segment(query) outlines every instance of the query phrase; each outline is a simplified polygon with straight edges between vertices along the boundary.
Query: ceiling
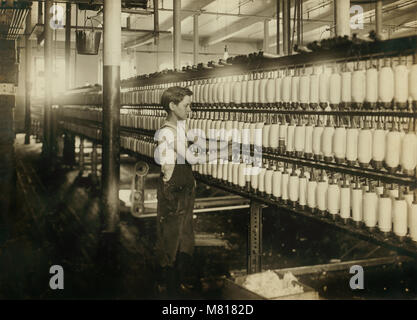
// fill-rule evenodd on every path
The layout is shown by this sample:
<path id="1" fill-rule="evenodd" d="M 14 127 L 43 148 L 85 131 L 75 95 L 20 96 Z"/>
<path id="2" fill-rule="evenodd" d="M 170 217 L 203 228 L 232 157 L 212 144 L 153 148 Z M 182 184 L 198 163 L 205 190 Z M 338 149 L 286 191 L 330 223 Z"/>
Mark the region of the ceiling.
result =
<path id="1" fill-rule="evenodd" d="M 182 36 L 186 39 L 192 39 L 193 33 L 193 10 L 201 12 L 198 18 L 200 42 L 203 46 L 210 46 L 223 41 L 248 42 L 257 42 L 262 43 L 264 36 L 264 20 L 269 19 L 270 48 L 276 46 L 276 32 L 277 28 L 276 11 L 276 0 L 182 0 L 182 8 L 187 11 L 182 16 Z M 417 0 L 383 0 L 383 31 L 386 38 L 401 36 L 407 34 L 417 34 Z M 334 26 L 333 7 L 333 0 L 303 0 L 303 14 L 304 42 L 307 42 L 330 36 Z M 363 8 L 364 16 L 364 28 L 356 33 L 363 35 L 368 33 L 375 27 L 375 4 L 369 4 L 370 1 L 351 1 L 351 5 L 358 4 Z M 160 0 L 159 4 L 160 12 L 160 29 L 172 31 L 172 12 L 163 10 L 172 10 L 173 0 Z M 145 28 L 153 25 L 153 16 L 137 16 L 133 19 L 135 28 Z M 294 17 L 294 2 L 292 0 L 291 17 Z M 279 18 L 282 19 L 282 12 Z M 130 38 L 127 42 L 132 42 Z"/>
<path id="2" fill-rule="evenodd" d="M 264 37 L 264 21 L 269 20 L 269 44 L 271 52 L 276 45 L 276 0 L 182 0 L 181 31 L 183 39 L 192 40 L 194 32 L 193 27 L 193 16 L 198 14 L 198 21 L 200 41 L 201 46 L 208 48 L 218 43 L 227 42 L 258 43 L 261 47 Z M 383 0 L 383 33 L 386 38 L 398 37 L 417 33 L 417 0 Z M 153 0 L 148 0 L 148 10 L 134 8 L 122 13 L 123 39 L 123 47 L 139 50 L 142 46 L 153 42 Z M 331 36 L 334 24 L 332 0 L 303 0 L 303 42 L 308 42 Z M 172 37 L 173 25 L 173 0 L 159 0 L 159 26 L 161 39 Z M 360 5 L 363 9 L 364 14 L 363 29 L 355 30 L 361 35 L 365 35 L 375 27 L 375 5 L 367 1 L 351 1 L 351 5 Z M 4 35 L 6 22 L 1 25 L 1 21 L 9 21 L 9 28 L 11 24 L 10 12 L 14 11 L 12 19 L 18 25 L 12 30 L 18 30 L 14 37 L 24 34 L 24 19 L 13 18 L 19 10 L 0 10 L 0 35 Z M 94 11 L 83 11 L 78 14 L 78 25 L 84 25 L 85 17 L 95 16 L 94 25 L 99 28 L 103 15 Z M 34 27 L 38 21 L 38 1 L 32 1 L 32 19 Z M 62 0 L 58 2 L 83 3 L 91 2 L 99 4 L 103 1 L 80 0 L 76 1 Z M 64 41 L 64 29 L 56 31 L 56 40 Z M 75 10 L 75 6 L 72 6 L 72 26 L 77 25 Z M 43 26 L 39 26 L 35 29 L 34 38 L 42 33 Z M 294 2 L 292 0 L 291 17 L 294 17 Z M 128 26 L 128 18 L 130 22 L 130 30 Z M 6 11 L 9 17 L 5 18 Z M 65 7 L 63 3 L 58 4 Z"/>

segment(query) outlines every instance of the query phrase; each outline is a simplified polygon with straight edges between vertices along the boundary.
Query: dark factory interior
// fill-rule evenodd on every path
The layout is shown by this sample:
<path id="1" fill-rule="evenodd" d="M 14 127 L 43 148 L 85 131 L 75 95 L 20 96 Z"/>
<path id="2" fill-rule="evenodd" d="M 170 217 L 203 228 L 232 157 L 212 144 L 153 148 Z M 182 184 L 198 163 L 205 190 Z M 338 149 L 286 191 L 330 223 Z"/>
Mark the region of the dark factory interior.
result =
<path id="1" fill-rule="evenodd" d="M 174 300 L 416 300 L 417 294 L 417 0 L 73 0 L 0 0 L 0 300 Z M 160 162 L 166 156 L 161 146 L 173 146 L 176 163 Z M 167 131 L 176 133 L 173 145 L 160 138 Z M 180 148 L 182 133 L 189 146 L 182 155 Z"/>

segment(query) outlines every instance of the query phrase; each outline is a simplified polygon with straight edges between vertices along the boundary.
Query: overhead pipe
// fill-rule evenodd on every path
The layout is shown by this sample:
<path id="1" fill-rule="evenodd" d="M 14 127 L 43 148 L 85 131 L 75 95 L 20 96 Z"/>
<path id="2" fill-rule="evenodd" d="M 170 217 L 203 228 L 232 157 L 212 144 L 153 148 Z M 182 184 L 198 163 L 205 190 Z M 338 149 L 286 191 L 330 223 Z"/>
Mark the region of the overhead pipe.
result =
<path id="1" fill-rule="evenodd" d="M 25 39 L 25 88 L 25 131 L 25 144 L 30 144 L 31 122 L 31 95 L 32 83 L 31 81 L 32 77 L 31 72 L 32 50 L 30 40 L 30 36 L 32 28 L 31 13 L 31 7 L 26 18 Z"/>
<path id="2" fill-rule="evenodd" d="M 66 12 L 65 33 L 65 87 L 67 91 L 70 87 L 70 72 L 71 50 L 71 3 L 66 3 Z"/>
<path id="3" fill-rule="evenodd" d="M 198 64 L 199 60 L 199 25 L 198 27 L 199 19 L 198 14 L 195 14 L 193 17 L 193 60 L 193 64 L 196 65 Z"/>
<path id="4" fill-rule="evenodd" d="M 121 51 L 121 0 L 104 0 L 104 13 L 103 72 L 103 120 L 102 143 L 102 202 L 105 221 L 104 232 L 108 234 L 116 234 L 118 230 L 119 216 L 119 194 L 120 172 L 120 77 Z"/>
<path id="5" fill-rule="evenodd" d="M 154 33 L 154 29 L 129 29 L 126 27 L 122 27 L 122 33 L 136 33 L 141 32 L 146 33 L 150 32 Z M 70 29 L 85 30 L 91 30 L 91 26 L 72 26 L 71 24 Z M 159 29 L 158 34 L 171 34 L 171 32 L 166 30 L 160 30 Z M 99 31 L 104 29 L 101 27 L 94 27 L 94 30 Z M 43 24 L 37 25 L 38 26 L 43 27 Z M 67 25 L 63 26 L 66 27 L 66 26 Z"/>
<path id="6" fill-rule="evenodd" d="M 172 50 L 164 50 L 150 49 L 148 50 L 137 50 L 134 52 L 141 53 L 163 53 L 168 54 L 172 53 Z M 199 56 L 220 56 L 224 55 L 224 51 L 222 52 L 199 52 Z M 181 51 L 181 54 L 188 55 L 193 55 L 194 53 L 194 51 L 190 50 L 188 51 Z M 228 51 L 228 54 L 231 55 L 238 55 L 241 53 L 235 52 L 235 53 Z"/>
<path id="7" fill-rule="evenodd" d="M 248 14 L 236 13 L 216 12 L 201 10 L 183 9 L 182 7 L 181 11 L 183 12 L 194 13 L 204 15 L 226 16 L 236 17 L 243 18 L 258 18 L 259 20 L 270 19 L 275 19 L 275 15 L 266 15 Z M 321 8 L 328 4 L 321 4 L 321 5 L 314 8 L 312 8 L 305 12 L 305 14 L 308 14 L 312 12 Z M 160 8 L 159 11 L 164 12 L 173 12 L 173 9 L 164 8 Z M 276 0 L 279 1 L 283 1 L 281 0 Z"/>
<path id="8" fill-rule="evenodd" d="M 174 31 L 173 40 L 174 44 L 173 47 L 174 69 L 180 69 L 180 57 L 181 35 L 181 0 L 174 0 L 174 4 L 173 21 Z"/>

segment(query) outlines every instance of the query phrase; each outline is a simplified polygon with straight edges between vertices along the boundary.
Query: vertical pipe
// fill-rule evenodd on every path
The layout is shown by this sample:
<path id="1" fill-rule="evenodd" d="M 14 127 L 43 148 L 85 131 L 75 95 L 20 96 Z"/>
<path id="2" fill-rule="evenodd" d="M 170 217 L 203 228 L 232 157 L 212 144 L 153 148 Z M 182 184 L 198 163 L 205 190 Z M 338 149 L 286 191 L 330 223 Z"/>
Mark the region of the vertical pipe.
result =
<path id="1" fill-rule="evenodd" d="M 66 12 L 65 33 L 65 88 L 67 91 L 70 87 L 70 69 L 71 47 L 71 3 L 66 3 Z"/>
<path id="2" fill-rule="evenodd" d="M 43 4 L 42 2 L 38 2 L 38 23 L 39 25 L 43 24 Z"/>
<path id="3" fill-rule="evenodd" d="M 292 45 L 291 36 L 292 32 L 291 27 L 291 0 L 287 0 L 287 7 L 286 7 L 288 19 L 287 18 L 288 30 L 288 46 L 287 44 L 288 50 L 288 54 L 289 56 L 292 52 L 292 48 L 291 43 Z"/>
<path id="4" fill-rule="evenodd" d="M 301 20 L 301 44 L 303 44 L 304 27 L 303 20 L 303 0 L 301 0 L 300 3 Z"/>
<path id="5" fill-rule="evenodd" d="M 199 19 L 198 14 L 195 14 L 193 17 L 193 24 L 194 22 L 193 30 L 194 34 L 193 35 L 193 64 L 196 65 L 198 64 L 199 58 L 199 30 L 198 23 Z"/>
<path id="6" fill-rule="evenodd" d="M 350 36 L 350 0 L 337 0 L 337 5 L 336 5 L 336 1 L 334 1 L 334 5 L 336 6 L 336 35 L 341 37 L 346 36 Z"/>
<path id="7" fill-rule="evenodd" d="M 75 49 L 74 52 L 74 60 L 73 83 L 73 87 L 76 87 L 77 85 L 77 49 Z M 75 21 L 76 25 L 76 33 L 78 30 L 78 4 L 75 5 L 76 17 Z"/>
<path id="8" fill-rule="evenodd" d="M 103 209 L 105 220 L 105 232 L 112 233 L 117 232 L 119 217 L 119 191 L 120 169 L 120 143 L 119 139 L 120 133 L 120 75 L 121 51 L 121 0 L 104 0 L 104 41 L 103 45 L 104 49 L 103 70 L 103 117 L 102 146 L 102 187 Z"/>
<path id="9" fill-rule="evenodd" d="M 380 39 L 382 35 L 382 0 L 377 0 L 375 7 L 375 16 L 376 28 L 376 32 L 377 38 L 379 38 Z"/>
<path id="10" fill-rule="evenodd" d="M 269 19 L 265 19 L 264 22 L 264 33 L 263 50 L 264 52 L 268 52 L 269 48 L 269 24 L 270 20 Z"/>
<path id="11" fill-rule="evenodd" d="M 44 27 L 45 38 L 44 49 L 44 67 L 45 93 L 44 114 L 43 137 L 43 154 L 46 159 L 50 160 L 52 153 L 52 142 L 51 125 L 52 117 L 51 119 L 52 105 L 52 62 L 53 58 L 52 53 L 52 45 L 53 31 L 51 27 L 50 22 L 52 18 L 52 11 L 51 11 L 53 3 L 52 0 L 46 0 L 45 3 L 44 18 L 45 16 Z"/>
<path id="12" fill-rule="evenodd" d="M 282 0 L 276 0 L 276 14 L 277 20 L 276 24 L 277 28 L 276 37 L 276 52 L 279 56 L 281 52 L 280 51 L 280 1 Z"/>
<path id="13" fill-rule="evenodd" d="M 334 0 L 333 3 L 333 23 L 332 34 L 334 37 L 337 36 L 336 28 L 337 24 L 337 0 Z"/>
<path id="14" fill-rule="evenodd" d="M 292 31 L 291 28 L 290 26 L 290 34 L 289 54 L 292 54 L 292 49 L 294 45 L 295 42 L 294 41 L 296 36 L 295 31 L 296 33 L 296 26 L 298 7 L 296 2 L 294 5 L 294 11 L 293 22 Z M 291 0 L 289 0 L 289 6 L 291 9 Z M 289 15 L 290 19 L 290 25 L 291 27 L 291 15 Z M 294 0 L 295 2 L 297 1 L 295 0 Z"/>
<path id="15" fill-rule="evenodd" d="M 290 53 L 290 40 L 291 42 L 290 36 L 291 32 L 290 23 L 290 0 L 283 0 L 283 47 L 284 55 L 289 55 Z"/>
<path id="16" fill-rule="evenodd" d="M 297 0 L 296 2 L 297 10 L 297 45 L 299 46 L 301 43 L 301 0 Z"/>
<path id="17" fill-rule="evenodd" d="M 159 44 L 159 0 L 154 0 L 154 29 L 155 35 L 154 39 L 154 43 L 157 47 Z"/>
<path id="18" fill-rule="evenodd" d="M 31 8 L 30 8 L 26 18 L 26 25 L 25 48 L 25 88 L 26 86 L 25 95 L 25 144 L 30 144 L 31 120 L 31 85 L 32 87 L 31 79 L 32 63 L 31 65 L 32 57 L 32 53 L 30 39 L 30 35 L 32 26 L 31 15 Z"/>
<path id="19" fill-rule="evenodd" d="M 180 57 L 181 35 L 181 0 L 174 0 L 173 18 L 174 34 L 173 38 L 174 46 L 173 45 L 174 51 L 173 50 L 174 59 L 174 69 L 179 69 L 180 67 Z"/>

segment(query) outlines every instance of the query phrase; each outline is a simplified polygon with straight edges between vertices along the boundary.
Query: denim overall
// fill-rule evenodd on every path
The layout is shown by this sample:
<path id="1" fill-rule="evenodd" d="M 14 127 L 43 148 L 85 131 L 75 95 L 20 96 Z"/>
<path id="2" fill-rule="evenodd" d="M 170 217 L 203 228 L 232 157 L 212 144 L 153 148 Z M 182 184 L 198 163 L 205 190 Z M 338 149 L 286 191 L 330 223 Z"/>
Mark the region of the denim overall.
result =
<path id="1" fill-rule="evenodd" d="M 194 237 L 193 220 L 193 214 L 195 195 L 195 181 L 192 170 L 191 165 L 183 161 L 177 161 L 174 168 L 172 175 L 169 181 L 164 181 L 162 172 L 159 179 L 157 193 L 158 200 L 157 227 L 157 240 L 156 247 L 158 259 L 161 267 L 172 267 L 175 263 L 177 252 L 181 252 L 191 255 L 193 254 L 195 241 Z M 181 157 L 178 153 L 176 157 Z"/>

